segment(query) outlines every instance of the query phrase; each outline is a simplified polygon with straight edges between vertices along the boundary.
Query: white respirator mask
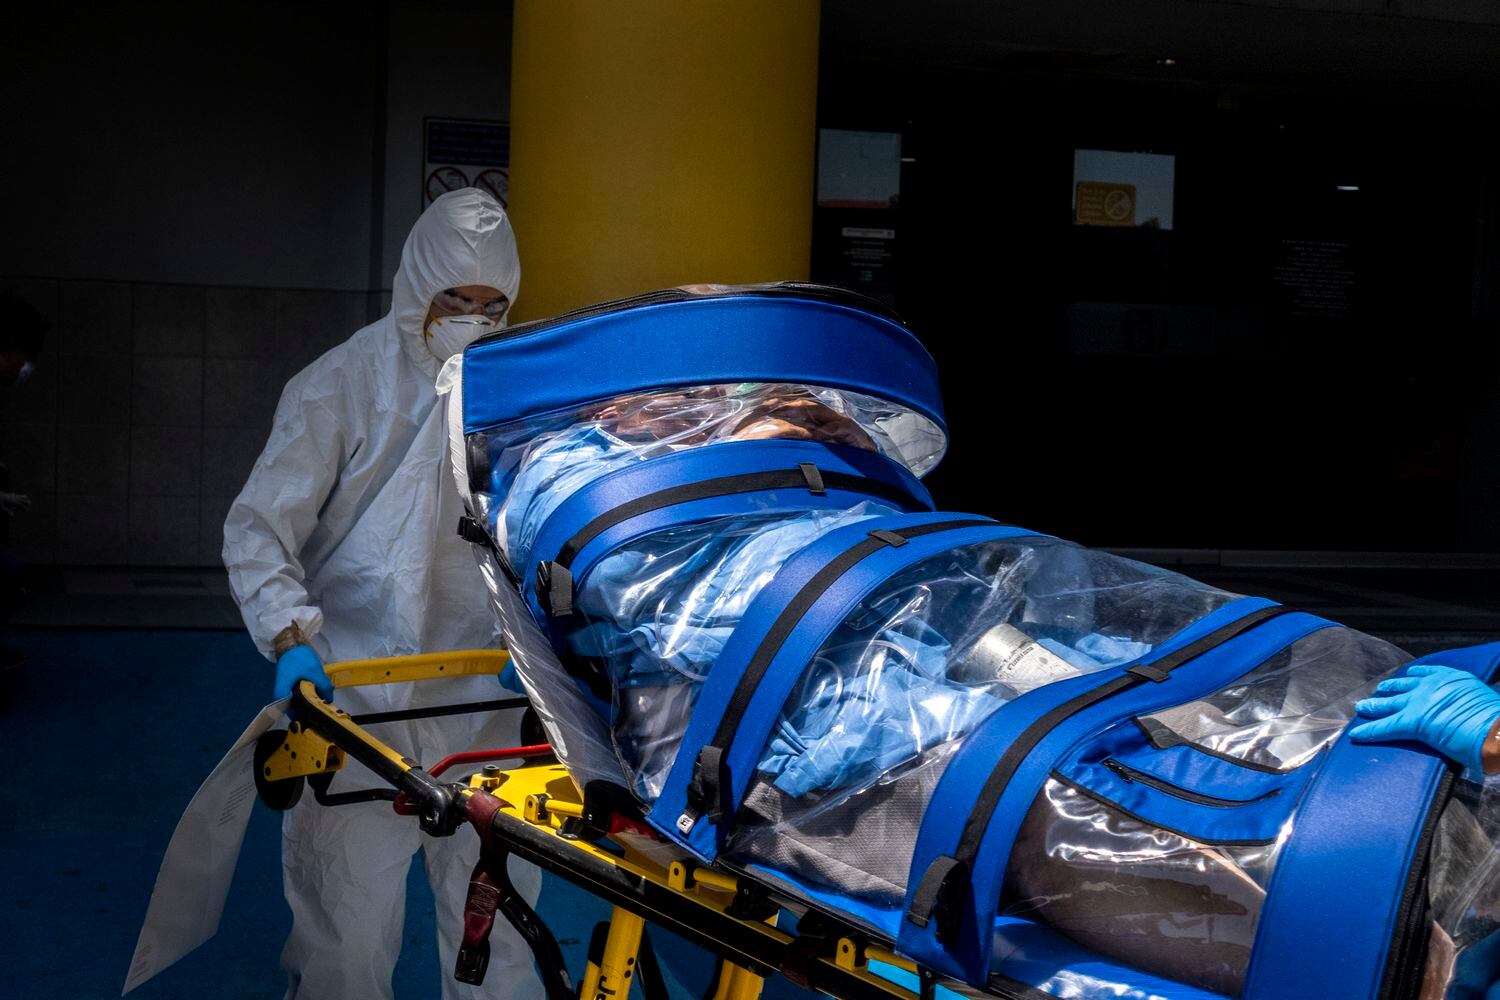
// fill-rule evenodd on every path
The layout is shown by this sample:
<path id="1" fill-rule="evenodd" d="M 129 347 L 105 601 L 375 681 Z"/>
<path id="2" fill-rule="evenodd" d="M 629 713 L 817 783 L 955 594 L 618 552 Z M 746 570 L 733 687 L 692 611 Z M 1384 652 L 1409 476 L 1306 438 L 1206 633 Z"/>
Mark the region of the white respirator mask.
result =
<path id="1" fill-rule="evenodd" d="M 503 328 L 504 321 L 498 322 L 481 315 L 451 315 L 438 318 L 429 323 L 424 333 L 424 340 L 429 351 L 441 362 L 461 352 L 470 344 L 481 337 Z"/>

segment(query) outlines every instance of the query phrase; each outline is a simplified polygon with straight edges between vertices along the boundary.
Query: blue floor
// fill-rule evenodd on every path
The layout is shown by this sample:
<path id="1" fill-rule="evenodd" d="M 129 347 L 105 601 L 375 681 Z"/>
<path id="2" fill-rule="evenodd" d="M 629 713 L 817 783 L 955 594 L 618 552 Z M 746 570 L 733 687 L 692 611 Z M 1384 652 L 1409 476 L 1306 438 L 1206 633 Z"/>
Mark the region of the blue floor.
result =
<path id="1" fill-rule="evenodd" d="M 6 809 L 0 812 L 0 926 L 6 995 L 21 997 L 117 998 L 162 855 L 180 813 L 200 783 L 269 696 L 271 670 L 243 634 L 229 632 L 25 630 L 7 635 L 7 643 L 28 652 L 29 662 L 0 694 L 0 755 L 10 768 Z M 279 826 L 275 815 L 257 805 L 245 842 L 230 899 L 216 938 L 135 992 L 131 997 L 262 998 L 279 995 L 284 985 L 277 958 L 291 920 L 280 895 Z M 431 998 L 440 995 L 430 893 L 416 863 L 409 886 L 405 946 L 393 977 L 397 998 Z M 602 904 L 562 882 L 548 879 L 539 910 L 560 940 L 574 976 L 580 971 L 590 929 L 606 913 Z M 653 935 L 673 996 L 700 996 L 712 970 L 705 954 L 659 930 Z M 778 981 L 767 985 L 766 997 L 807 998 L 811 995 Z"/>

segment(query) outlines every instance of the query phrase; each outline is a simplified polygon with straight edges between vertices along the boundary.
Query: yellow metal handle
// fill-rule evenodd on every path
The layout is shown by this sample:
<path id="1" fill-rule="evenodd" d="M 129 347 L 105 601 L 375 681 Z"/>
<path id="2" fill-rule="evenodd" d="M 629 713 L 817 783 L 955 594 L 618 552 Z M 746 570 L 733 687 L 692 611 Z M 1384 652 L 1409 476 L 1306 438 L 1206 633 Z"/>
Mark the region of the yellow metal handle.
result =
<path id="1" fill-rule="evenodd" d="M 506 650 L 460 650 L 456 651 L 347 661 L 326 664 L 324 670 L 335 688 L 425 680 L 446 677 L 485 675 L 500 675 L 510 660 Z"/>

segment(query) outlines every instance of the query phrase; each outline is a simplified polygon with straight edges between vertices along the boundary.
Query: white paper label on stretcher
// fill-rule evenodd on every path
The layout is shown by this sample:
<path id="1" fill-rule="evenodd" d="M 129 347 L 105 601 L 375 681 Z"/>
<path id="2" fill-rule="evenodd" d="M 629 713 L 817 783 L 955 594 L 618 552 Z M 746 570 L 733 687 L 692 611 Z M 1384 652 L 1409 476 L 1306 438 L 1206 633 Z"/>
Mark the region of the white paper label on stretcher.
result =
<path id="1" fill-rule="evenodd" d="M 1082 671 L 1035 641 L 1023 631 L 1008 624 L 1002 624 L 986 632 L 980 639 L 971 655 L 980 658 L 992 672 L 995 679 L 1013 689 L 1017 695 L 1054 682 L 1079 675 Z"/>
<path id="2" fill-rule="evenodd" d="M 200 787 L 178 823 L 164 857 L 121 994 L 128 993 L 194 950 L 217 932 L 245 833 L 257 795 L 253 776 L 253 757 L 256 740 L 285 717 L 287 698 L 264 707 Z"/>

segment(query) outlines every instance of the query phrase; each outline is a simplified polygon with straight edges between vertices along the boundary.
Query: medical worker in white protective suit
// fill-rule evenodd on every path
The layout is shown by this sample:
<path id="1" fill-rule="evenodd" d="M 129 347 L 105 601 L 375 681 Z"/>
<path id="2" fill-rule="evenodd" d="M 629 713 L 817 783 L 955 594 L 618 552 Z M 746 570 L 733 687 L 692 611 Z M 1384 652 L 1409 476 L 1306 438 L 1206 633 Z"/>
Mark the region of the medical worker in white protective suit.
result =
<path id="1" fill-rule="evenodd" d="M 512 228 L 499 202 L 475 188 L 443 194 L 421 215 L 406 242 L 393 284 L 391 312 L 315 361 L 288 383 L 278 404 L 271 436 L 225 523 L 224 561 L 246 624 L 262 652 L 277 662 L 276 694 L 283 697 L 297 680 L 308 679 L 332 696 L 322 662 L 495 646 L 496 624 L 470 545 L 454 533 L 462 510 L 449 465 L 444 414 L 433 385 L 443 362 L 478 336 L 500 327 L 519 286 L 519 266 Z M 462 934 L 462 910 L 478 845 L 472 834 L 430 839 L 385 802 L 323 808 L 307 797 L 284 816 L 284 890 L 295 920 L 283 953 L 291 997 L 320 999 L 392 997 L 391 976 L 402 942 L 406 874 L 413 855 L 420 848 L 436 902 L 444 998 L 542 996 L 529 951 L 503 918 L 495 924 L 485 988 L 458 984 L 451 975 Z M 518 712 L 502 712 L 375 725 L 374 733 L 417 760 L 430 763 L 453 751 L 518 743 Z M 336 702 L 352 714 L 493 699 L 502 695 L 493 676 L 341 689 Z M 380 783 L 351 760 L 333 782 L 335 791 Z M 511 875 L 525 896 L 535 901 L 541 878 L 536 868 L 513 861 Z"/>

